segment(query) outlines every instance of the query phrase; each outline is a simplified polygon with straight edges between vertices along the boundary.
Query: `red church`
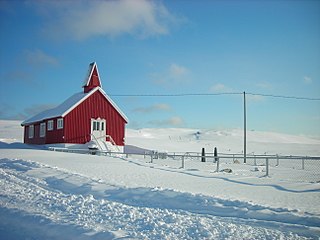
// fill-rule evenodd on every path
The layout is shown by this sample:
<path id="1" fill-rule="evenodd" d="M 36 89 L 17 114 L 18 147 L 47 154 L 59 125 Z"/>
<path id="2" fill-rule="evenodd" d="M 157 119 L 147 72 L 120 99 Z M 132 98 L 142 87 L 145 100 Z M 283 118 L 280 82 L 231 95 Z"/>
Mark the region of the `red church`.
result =
<path id="1" fill-rule="evenodd" d="M 90 141 L 101 141 L 118 146 L 122 149 L 125 143 L 125 126 L 128 122 L 128 118 L 102 89 L 97 64 L 94 62 L 89 65 L 89 70 L 84 82 L 83 91 L 75 94 L 56 107 L 42 112 L 24 121 L 21 125 L 24 126 L 24 142 L 28 144 L 55 144 L 59 143 L 68 144 L 84 144 Z"/>

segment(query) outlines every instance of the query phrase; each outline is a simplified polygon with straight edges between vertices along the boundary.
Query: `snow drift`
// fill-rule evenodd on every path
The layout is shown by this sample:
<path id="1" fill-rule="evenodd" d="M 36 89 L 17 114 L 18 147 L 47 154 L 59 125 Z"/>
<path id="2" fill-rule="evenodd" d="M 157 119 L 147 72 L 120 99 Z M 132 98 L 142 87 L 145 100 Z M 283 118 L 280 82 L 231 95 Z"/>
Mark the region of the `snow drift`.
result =
<path id="1" fill-rule="evenodd" d="M 17 142 L 21 133 L 15 132 L 20 128 L 13 126 L 17 123 L 1 121 L 0 176 L 0 239 L 7 239 L 195 239 L 317 239 L 320 235 L 320 211 L 317 204 L 320 200 L 320 183 L 316 181 L 300 180 L 293 173 L 308 174 L 308 168 L 304 171 L 288 167 L 284 164 L 274 168 L 274 174 L 267 178 L 260 171 L 264 166 L 257 166 L 258 172 L 252 172 L 254 166 L 239 164 L 238 171 L 235 167 L 233 173 L 215 172 L 211 162 L 202 163 L 190 161 L 186 168 L 168 164 L 169 159 L 158 159 L 152 164 L 148 158 L 131 156 L 127 158 L 56 152 L 31 147 Z M 234 151 L 241 150 L 241 134 L 239 130 L 223 131 L 205 131 L 190 129 L 143 129 L 127 131 L 127 141 L 136 152 L 142 149 L 154 149 L 166 151 L 200 151 L 200 145 L 210 149 L 215 145 L 222 149 Z M 253 132 L 249 139 L 255 152 L 265 151 L 277 153 L 281 151 L 293 151 L 316 156 L 320 148 L 317 140 L 287 135 Z"/>

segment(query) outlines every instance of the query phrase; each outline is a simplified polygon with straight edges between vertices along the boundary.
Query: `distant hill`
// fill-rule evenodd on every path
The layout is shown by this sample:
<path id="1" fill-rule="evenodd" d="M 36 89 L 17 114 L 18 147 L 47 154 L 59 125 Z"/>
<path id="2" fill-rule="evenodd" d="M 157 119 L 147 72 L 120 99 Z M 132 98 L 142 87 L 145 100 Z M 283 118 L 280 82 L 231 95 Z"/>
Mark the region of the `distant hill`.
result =
<path id="1" fill-rule="evenodd" d="M 216 130 L 173 128 L 165 128 L 159 129 L 147 128 L 138 130 L 127 129 L 126 140 L 126 144 L 137 146 L 146 149 L 173 152 L 200 152 L 202 147 L 206 148 L 206 152 L 213 152 L 214 147 L 217 147 L 219 152 L 230 153 L 242 153 L 243 149 L 243 129 Z M 264 154 L 308 155 L 320 156 L 320 140 L 306 137 L 272 132 L 248 131 L 247 134 L 247 153 Z"/>
<path id="2" fill-rule="evenodd" d="M 22 121 L 12 120 L 0 120 L 0 141 L 5 143 L 22 142 L 23 142 L 23 127 L 20 125 Z"/>
<path id="3" fill-rule="evenodd" d="M 126 144 L 129 145 L 131 150 L 138 151 L 138 148 L 160 151 L 177 152 L 200 152 L 202 147 L 206 148 L 206 152 L 213 152 L 214 147 L 217 147 L 219 152 L 228 153 L 242 153 L 243 149 L 243 129 L 216 130 L 198 129 L 176 128 L 146 128 L 138 130 L 126 129 Z M 264 154 L 306 155 L 320 156 L 320 140 L 301 136 L 270 132 L 252 131 L 247 131 L 247 153 Z M 23 129 L 20 125 L 22 121 L 6 120 L 0 120 L 0 142 L 5 143 L 19 143 L 23 142 Z"/>

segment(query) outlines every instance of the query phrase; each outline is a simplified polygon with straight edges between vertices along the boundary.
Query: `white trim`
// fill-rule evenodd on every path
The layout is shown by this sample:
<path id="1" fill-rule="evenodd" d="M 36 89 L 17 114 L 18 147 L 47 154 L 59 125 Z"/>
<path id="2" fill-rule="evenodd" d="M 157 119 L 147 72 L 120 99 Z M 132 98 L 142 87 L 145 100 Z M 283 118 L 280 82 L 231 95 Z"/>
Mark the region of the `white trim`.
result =
<path id="1" fill-rule="evenodd" d="M 103 95 L 111 104 L 122 117 L 128 124 L 129 121 L 127 117 L 120 109 L 112 99 L 105 93 L 103 89 L 99 88 L 99 90 Z"/>
<path id="2" fill-rule="evenodd" d="M 44 122 L 42 123 L 40 123 L 39 137 L 45 137 L 46 133 L 46 123 Z"/>
<path id="3" fill-rule="evenodd" d="M 113 101 L 100 87 L 96 87 L 88 93 L 87 94 L 87 95 L 80 100 L 71 107 L 60 116 L 64 117 L 70 112 L 84 101 L 93 94 L 97 91 L 100 91 L 102 94 L 110 103 L 122 117 L 128 124 L 128 119 L 127 117 Z"/>
<path id="4" fill-rule="evenodd" d="M 84 97 L 83 97 L 77 102 L 67 110 L 63 113 L 62 112 L 61 117 L 65 117 L 65 116 L 79 105 L 89 97 L 95 92 L 99 89 L 98 88 L 97 86 L 96 88 L 92 90 L 88 93 L 85 94 Z"/>
<path id="5" fill-rule="evenodd" d="M 97 119 L 93 118 L 91 118 L 91 140 L 99 139 L 100 138 L 104 136 L 105 137 L 107 132 L 106 125 L 106 119 L 105 119 L 98 117 Z"/>
<path id="6" fill-rule="evenodd" d="M 54 128 L 54 121 L 52 120 L 48 120 L 47 125 L 47 129 L 48 131 L 52 131 Z"/>
<path id="7" fill-rule="evenodd" d="M 58 118 L 57 121 L 57 129 L 63 129 L 64 127 L 64 123 L 63 118 Z"/>
<path id="8" fill-rule="evenodd" d="M 100 87 L 102 87 L 102 83 L 101 82 L 99 73 L 98 68 L 96 62 L 93 62 L 93 63 L 92 68 L 91 65 L 92 63 L 90 65 L 89 63 L 89 68 L 88 73 L 84 81 L 83 87 L 85 87 L 89 85 L 91 77 L 93 73 L 94 68 L 98 69 L 97 70 L 97 73 L 100 85 Z M 91 69 L 90 68 L 91 66 Z"/>
<path id="9" fill-rule="evenodd" d="M 113 101 L 100 87 L 96 87 L 88 93 L 79 93 L 76 95 L 81 94 L 81 98 L 70 107 L 66 110 L 63 113 L 61 110 L 55 111 L 55 110 L 60 108 L 63 103 L 57 106 L 56 108 L 48 110 L 44 112 L 40 113 L 39 117 L 38 115 L 31 117 L 33 118 L 28 119 L 21 123 L 22 127 L 28 124 L 39 122 L 47 119 L 50 118 L 64 117 L 73 110 L 84 101 L 97 91 L 100 91 L 105 98 L 116 110 L 126 122 L 127 124 L 128 122 L 128 118 Z M 65 101 L 65 102 L 69 100 L 70 98 Z"/>
<path id="10" fill-rule="evenodd" d="M 31 139 L 34 137 L 34 125 L 29 125 L 28 128 L 28 138 Z M 31 130 L 32 128 L 32 132 Z"/>
<path id="11" fill-rule="evenodd" d="M 120 109 L 112 99 L 105 93 L 103 89 L 100 88 L 98 89 L 103 95 L 111 104 L 122 117 L 128 124 L 129 121 L 127 117 Z"/>

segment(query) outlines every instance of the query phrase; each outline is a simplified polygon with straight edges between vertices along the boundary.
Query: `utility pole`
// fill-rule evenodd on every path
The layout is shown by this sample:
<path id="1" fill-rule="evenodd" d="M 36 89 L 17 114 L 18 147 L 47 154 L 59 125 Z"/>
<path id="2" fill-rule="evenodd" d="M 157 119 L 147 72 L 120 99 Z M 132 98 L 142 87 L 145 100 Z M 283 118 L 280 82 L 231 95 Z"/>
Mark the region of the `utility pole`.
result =
<path id="1" fill-rule="evenodd" d="M 243 150 L 244 154 L 244 163 L 246 163 L 246 95 L 244 90 L 243 94 L 244 100 L 244 152 Z"/>

